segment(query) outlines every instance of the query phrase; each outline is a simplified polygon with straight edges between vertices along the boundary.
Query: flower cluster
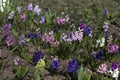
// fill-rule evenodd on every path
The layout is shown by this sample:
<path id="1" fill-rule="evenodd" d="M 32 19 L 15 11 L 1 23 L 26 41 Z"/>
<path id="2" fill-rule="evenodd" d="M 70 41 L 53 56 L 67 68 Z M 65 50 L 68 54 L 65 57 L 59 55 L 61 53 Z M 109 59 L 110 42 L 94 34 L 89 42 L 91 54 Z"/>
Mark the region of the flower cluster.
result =
<path id="1" fill-rule="evenodd" d="M 97 72 L 103 74 L 110 75 L 117 80 L 118 80 L 119 72 L 119 64 L 116 62 L 112 62 L 110 66 L 106 64 L 101 64 L 97 70 Z"/>
<path id="2" fill-rule="evenodd" d="M 79 31 L 72 32 L 66 33 L 68 34 L 63 33 L 61 36 L 61 41 L 69 42 L 70 44 L 75 41 L 77 41 L 81 42 L 83 38 L 83 30 L 81 29 L 77 30 Z"/>

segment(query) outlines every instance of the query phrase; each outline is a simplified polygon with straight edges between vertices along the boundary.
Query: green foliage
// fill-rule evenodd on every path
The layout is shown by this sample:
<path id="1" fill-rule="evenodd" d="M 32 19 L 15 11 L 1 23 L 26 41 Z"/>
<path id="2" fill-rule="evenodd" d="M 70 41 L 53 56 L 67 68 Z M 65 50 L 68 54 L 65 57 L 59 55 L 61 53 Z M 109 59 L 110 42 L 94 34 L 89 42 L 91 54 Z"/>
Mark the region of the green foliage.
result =
<path id="1" fill-rule="evenodd" d="M 23 65 L 19 65 L 15 67 L 13 72 L 15 73 L 18 80 L 22 80 L 21 79 L 23 80 L 27 74 L 29 70 L 29 68 L 27 67 L 21 66 Z"/>
<path id="2" fill-rule="evenodd" d="M 38 68 L 36 68 L 34 69 L 33 80 L 41 80 L 40 75 L 40 69 Z"/>
<path id="3" fill-rule="evenodd" d="M 78 80 L 90 80 L 91 79 L 91 75 L 89 73 L 88 75 L 86 71 L 84 71 L 82 64 L 81 66 L 78 70 L 77 75 L 78 73 Z"/>
<path id="4" fill-rule="evenodd" d="M 56 14 L 51 12 L 49 9 L 45 14 L 46 21 L 48 24 L 52 24 L 54 21 L 54 19 L 52 18 L 54 18 Z"/>

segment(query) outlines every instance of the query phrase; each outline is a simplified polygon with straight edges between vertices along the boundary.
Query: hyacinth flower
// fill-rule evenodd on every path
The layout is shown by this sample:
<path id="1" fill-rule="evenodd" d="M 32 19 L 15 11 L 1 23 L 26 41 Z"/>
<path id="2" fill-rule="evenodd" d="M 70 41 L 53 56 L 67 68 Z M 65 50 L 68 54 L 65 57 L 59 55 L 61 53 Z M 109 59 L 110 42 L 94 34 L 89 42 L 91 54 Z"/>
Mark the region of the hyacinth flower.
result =
<path id="1" fill-rule="evenodd" d="M 108 24 L 108 22 L 104 22 L 104 27 L 103 25 L 104 32 L 107 32 L 109 27 Z"/>
<path id="2" fill-rule="evenodd" d="M 97 40 L 96 41 L 97 45 L 96 43 L 96 49 L 99 45 L 99 47 L 103 47 L 105 44 L 105 38 L 104 37 Z"/>
<path id="3" fill-rule="evenodd" d="M 57 19 L 57 24 L 60 25 L 64 24 L 64 22 L 63 18 L 59 17 Z"/>
<path id="4" fill-rule="evenodd" d="M 19 44 L 25 44 L 25 35 L 21 35 L 19 38 Z"/>
<path id="5" fill-rule="evenodd" d="M 68 62 L 67 71 L 71 73 L 76 73 L 78 68 L 78 60 L 77 62 L 76 58 L 74 58 Z"/>
<path id="6" fill-rule="evenodd" d="M 4 28 L 1 29 L 3 34 L 8 32 L 11 28 L 11 24 L 5 24 Z"/>
<path id="7" fill-rule="evenodd" d="M 32 58 L 34 63 L 37 64 L 39 60 L 43 58 L 43 55 L 41 51 L 37 51 L 33 54 L 33 58 Z"/>
<path id="8" fill-rule="evenodd" d="M 30 3 L 27 8 L 30 12 L 31 11 L 33 10 L 33 6 L 32 3 Z"/>
<path id="9" fill-rule="evenodd" d="M 22 13 L 21 12 L 22 7 L 17 7 L 18 14 Z"/>
<path id="10" fill-rule="evenodd" d="M 41 59 L 37 62 L 37 66 L 36 64 L 35 68 L 40 68 L 38 69 L 43 70 L 45 67 L 45 61 L 42 59 Z"/>
<path id="11" fill-rule="evenodd" d="M 118 68 L 119 68 L 119 64 L 116 62 L 112 62 L 111 67 L 112 72 L 113 71 Z"/>
<path id="12" fill-rule="evenodd" d="M 50 43 L 50 44 L 54 43 L 55 39 L 54 40 L 54 35 L 53 31 L 48 32 L 50 33 L 46 33 L 42 36 L 42 40 L 46 42 L 46 43 Z"/>
<path id="13" fill-rule="evenodd" d="M 27 37 L 30 41 L 31 40 L 37 37 L 37 34 L 33 33 L 28 33 L 30 34 L 26 35 L 26 39 Z"/>
<path id="14" fill-rule="evenodd" d="M 14 41 L 13 35 L 11 34 L 6 37 L 6 42 L 7 46 L 9 46 L 13 45 Z"/>
<path id="15" fill-rule="evenodd" d="M 97 72 L 102 74 L 106 74 L 107 70 L 107 65 L 105 64 L 101 64 L 97 70 Z"/>
<path id="16" fill-rule="evenodd" d="M 81 30 L 82 28 L 83 30 L 87 27 L 85 23 L 83 21 L 82 24 L 81 22 L 79 26 Z"/>
<path id="17" fill-rule="evenodd" d="M 104 54 L 104 52 L 105 51 L 101 50 L 99 52 L 93 55 L 96 59 L 101 60 Z"/>
<path id="18" fill-rule="evenodd" d="M 40 22 L 41 24 L 45 23 L 45 17 L 43 16 L 40 17 Z"/>
<path id="19" fill-rule="evenodd" d="M 35 14 L 39 15 L 41 11 L 39 7 L 39 5 L 35 5 L 34 10 Z"/>
<path id="20" fill-rule="evenodd" d="M 53 69 L 56 73 L 59 69 L 59 62 L 57 58 L 54 58 L 51 63 L 50 65 L 50 69 Z"/>
<path id="21" fill-rule="evenodd" d="M 108 52 L 111 53 L 115 53 L 119 51 L 119 46 L 117 45 L 109 44 L 107 47 Z"/>
<path id="22" fill-rule="evenodd" d="M 69 15 L 66 15 L 65 18 L 59 17 L 57 17 L 57 25 L 63 25 L 64 23 L 69 21 Z"/>
<path id="23" fill-rule="evenodd" d="M 18 65 L 20 60 L 18 57 L 15 57 L 14 60 L 14 65 Z"/>
<path id="24" fill-rule="evenodd" d="M 92 29 L 89 27 L 88 27 L 84 29 L 85 34 L 90 37 L 92 37 Z"/>
<path id="25" fill-rule="evenodd" d="M 108 10 L 107 9 L 103 9 L 103 14 L 106 15 L 108 14 Z"/>
<path id="26" fill-rule="evenodd" d="M 8 16 L 8 19 L 13 19 L 14 15 L 14 11 L 11 11 Z"/>
<path id="27" fill-rule="evenodd" d="M 25 14 L 21 14 L 23 15 L 20 15 L 20 17 L 24 23 L 27 19 L 27 16 Z"/>

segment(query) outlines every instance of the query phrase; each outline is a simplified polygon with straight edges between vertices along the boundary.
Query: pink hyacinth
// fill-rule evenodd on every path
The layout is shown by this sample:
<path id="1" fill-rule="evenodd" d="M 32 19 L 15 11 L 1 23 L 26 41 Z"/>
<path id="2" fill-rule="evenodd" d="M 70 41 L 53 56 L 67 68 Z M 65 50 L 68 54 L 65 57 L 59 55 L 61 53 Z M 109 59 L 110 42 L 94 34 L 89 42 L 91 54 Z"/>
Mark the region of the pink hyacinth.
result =
<path id="1" fill-rule="evenodd" d="M 107 48 L 109 53 L 115 53 L 119 51 L 119 46 L 117 45 L 109 44 Z"/>
<path id="2" fill-rule="evenodd" d="M 25 22 L 27 17 L 25 16 L 27 15 L 23 14 L 20 16 L 23 21 L 24 22 Z"/>
<path id="3" fill-rule="evenodd" d="M 46 33 L 42 36 L 42 40 L 48 43 L 53 43 L 54 41 L 54 35 L 52 30 L 51 32 L 47 33 Z"/>
<path id="4" fill-rule="evenodd" d="M 58 17 L 57 20 L 57 24 L 60 25 L 64 24 L 64 21 L 66 21 L 62 18 Z"/>
<path id="5" fill-rule="evenodd" d="M 105 64 L 101 64 L 98 69 L 97 72 L 101 73 L 102 74 L 106 74 L 107 69 L 107 65 Z"/>

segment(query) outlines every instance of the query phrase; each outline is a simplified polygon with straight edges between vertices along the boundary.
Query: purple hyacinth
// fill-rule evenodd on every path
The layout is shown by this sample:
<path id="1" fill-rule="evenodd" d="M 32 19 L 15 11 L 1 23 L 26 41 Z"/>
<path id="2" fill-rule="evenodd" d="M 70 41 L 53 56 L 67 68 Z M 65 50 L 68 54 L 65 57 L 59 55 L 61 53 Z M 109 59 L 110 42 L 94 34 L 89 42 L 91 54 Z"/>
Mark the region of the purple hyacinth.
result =
<path id="1" fill-rule="evenodd" d="M 25 35 L 21 35 L 19 38 L 19 44 L 25 44 Z"/>
<path id="2" fill-rule="evenodd" d="M 68 62 L 67 71 L 70 72 L 75 73 L 77 71 L 78 67 L 78 60 L 77 62 L 76 58 L 74 58 Z"/>
<path id="3" fill-rule="evenodd" d="M 85 23 L 83 22 L 82 23 L 81 22 L 79 26 L 81 29 L 85 29 L 87 27 Z"/>
<path id="4" fill-rule="evenodd" d="M 7 46 L 11 46 L 14 42 L 13 35 L 11 34 L 6 37 L 6 42 Z"/>
<path id="5" fill-rule="evenodd" d="M 59 67 L 59 63 L 58 59 L 54 59 L 50 65 L 50 68 L 56 71 L 58 71 Z"/>
<path id="6" fill-rule="evenodd" d="M 119 64 L 116 62 L 112 62 L 111 69 L 113 71 L 118 68 L 119 68 Z"/>
<path id="7" fill-rule="evenodd" d="M 104 51 L 102 50 L 101 49 L 98 53 L 94 54 L 94 57 L 99 60 L 101 60 L 104 54 Z"/>
<path id="8" fill-rule="evenodd" d="M 43 55 L 41 51 L 36 51 L 33 56 L 33 58 L 32 58 L 34 63 L 37 64 L 38 61 L 43 58 Z"/>
<path id="9" fill-rule="evenodd" d="M 2 28 L 2 32 L 3 34 L 8 32 L 11 28 L 11 24 L 7 24 L 3 27 L 5 28 Z"/>

